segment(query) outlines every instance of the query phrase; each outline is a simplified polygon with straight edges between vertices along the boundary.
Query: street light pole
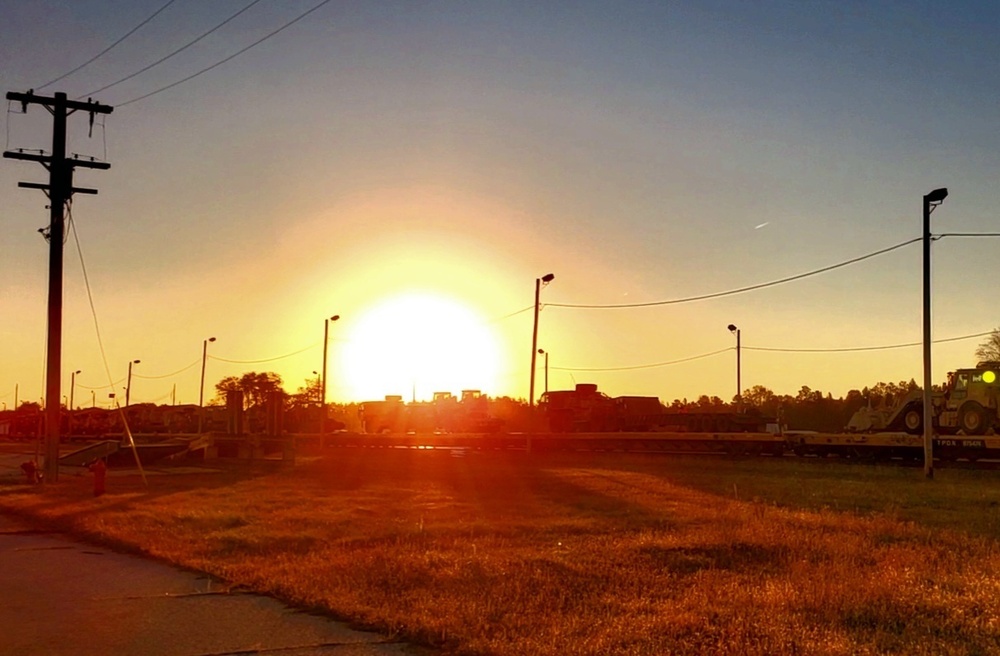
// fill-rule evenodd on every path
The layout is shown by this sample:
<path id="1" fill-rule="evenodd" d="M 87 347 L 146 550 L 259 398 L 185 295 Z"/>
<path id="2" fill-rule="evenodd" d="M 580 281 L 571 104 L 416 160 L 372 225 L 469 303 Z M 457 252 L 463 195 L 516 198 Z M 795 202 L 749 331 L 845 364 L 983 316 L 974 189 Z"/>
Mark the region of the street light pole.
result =
<path id="1" fill-rule="evenodd" d="M 549 352 L 544 349 L 538 349 L 538 353 L 545 356 L 545 393 L 548 394 L 549 392 Z"/>
<path id="2" fill-rule="evenodd" d="M 549 390 L 548 375 L 549 371 L 548 362 L 549 353 L 543 349 L 538 349 L 538 353 L 544 355 L 545 386 L 545 395 Z"/>
<path id="3" fill-rule="evenodd" d="M 129 362 L 126 392 L 125 407 L 128 407 L 130 404 L 130 396 L 131 386 L 132 368 L 133 364 L 137 364 L 141 362 L 138 358 L 134 360 Z"/>
<path id="4" fill-rule="evenodd" d="M 199 407 L 198 428 L 198 432 L 200 435 L 203 429 L 204 413 L 204 404 L 203 400 L 207 357 L 207 343 L 216 341 L 216 337 L 211 337 L 203 341 L 203 350 L 201 371 L 200 384 Z"/>
<path id="5" fill-rule="evenodd" d="M 327 385 L 327 366 L 328 346 L 329 322 L 339 320 L 339 315 L 334 315 L 324 321 L 323 361 L 321 383 L 321 409 L 320 432 L 322 433 L 325 425 L 326 413 Z"/>
<path id="6" fill-rule="evenodd" d="M 71 386 L 69 398 L 70 411 L 72 412 L 74 403 L 75 381 L 75 376 L 83 372 L 81 370 L 77 370 L 71 373 Z"/>
<path id="7" fill-rule="evenodd" d="M 533 409 L 535 400 L 534 396 L 535 384 L 536 357 L 538 349 L 537 344 L 538 325 L 540 305 L 540 291 L 542 286 L 551 282 L 554 278 L 554 274 L 550 273 L 536 279 L 535 285 L 533 330 L 531 359 L 529 393 L 529 407 Z"/>
<path id="8" fill-rule="evenodd" d="M 75 377 L 75 376 L 81 373 L 81 370 L 77 370 L 71 373 L 71 385 L 69 398 L 68 419 L 67 433 L 70 438 L 72 435 L 72 424 L 74 408 Z"/>
<path id="9" fill-rule="evenodd" d="M 742 397 L 741 392 L 742 388 L 741 383 L 741 334 L 739 329 L 733 324 L 728 324 L 728 330 L 736 335 L 737 343 L 736 348 L 737 370 L 737 393 L 736 397 L 737 403 L 737 413 L 742 412 Z"/>
<path id="10" fill-rule="evenodd" d="M 923 196 L 923 395 L 923 421 L 924 471 L 926 479 L 934 479 L 933 465 L 932 418 L 933 418 L 931 378 L 931 247 L 930 216 L 934 209 L 943 202 L 948 195 L 948 188 L 939 188 Z"/>

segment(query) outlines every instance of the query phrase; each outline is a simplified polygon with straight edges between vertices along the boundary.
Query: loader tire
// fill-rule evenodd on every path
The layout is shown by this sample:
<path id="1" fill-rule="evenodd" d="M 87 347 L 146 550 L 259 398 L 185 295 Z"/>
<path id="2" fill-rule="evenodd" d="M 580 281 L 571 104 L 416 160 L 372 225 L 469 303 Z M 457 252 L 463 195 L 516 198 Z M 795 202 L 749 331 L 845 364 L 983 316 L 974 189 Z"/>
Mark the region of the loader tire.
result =
<path id="1" fill-rule="evenodd" d="M 981 435 L 985 433 L 987 426 L 987 417 L 985 409 L 979 404 L 975 402 L 969 402 L 962 406 L 959 415 L 959 426 L 966 435 Z"/>
<path id="2" fill-rule="evenodd" d="M 913 435 L 920 435 L 923 431 L 923 408 L 921 404 L 911 406 L 905 410 L 903 417 L 903 423 L 906 432 Z"/>

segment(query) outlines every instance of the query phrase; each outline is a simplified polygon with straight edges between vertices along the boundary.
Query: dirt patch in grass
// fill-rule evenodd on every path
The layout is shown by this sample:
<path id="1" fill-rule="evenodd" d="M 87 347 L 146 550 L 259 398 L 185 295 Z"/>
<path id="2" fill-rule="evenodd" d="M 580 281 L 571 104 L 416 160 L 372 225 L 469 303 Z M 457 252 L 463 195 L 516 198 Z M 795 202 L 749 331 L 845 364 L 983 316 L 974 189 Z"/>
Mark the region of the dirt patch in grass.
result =
<path id="1" fill-rule="evenodd" d="M 239 469 L 211 476 L 159 477 L 145 489 L 137 478 L 113 478 L 108 495 L 89 497 L 89 479 L 70 477 L 46 488 L 0 487 L 0 508 L 223 578 L 229 582 L 449 652 L 465 654 L 1000 654 L 1000 523 L 995 502 L 1000 496 L 1000 477 L 988 472 L 940 471 L 934 483 L 923 482 L 919 471 L 760 459 L 741 461 L 620 455 L 532 456 L 480 452 L 462 456 L 426 451 L 356 450 L 334 452 L 318 461 L 273 471 Z"/>

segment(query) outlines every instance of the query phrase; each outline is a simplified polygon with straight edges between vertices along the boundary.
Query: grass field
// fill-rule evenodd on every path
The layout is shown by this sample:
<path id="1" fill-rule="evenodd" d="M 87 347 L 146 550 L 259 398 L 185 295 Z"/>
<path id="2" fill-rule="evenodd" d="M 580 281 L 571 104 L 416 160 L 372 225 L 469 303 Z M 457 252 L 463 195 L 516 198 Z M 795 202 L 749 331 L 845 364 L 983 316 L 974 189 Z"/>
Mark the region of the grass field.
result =
<path id="1" fill-rule="evenodd" d="M 137 477 L 110 478 L 108 495 L 93 499 L 88 477 L 67 477 L 44 488 L 0 487 L 0 509 L 33 517 L 110 544 L 211 573 L 238 587 L 260 591 L 419 643 L 463 654 L 1000 654 L 1000 472 L 939 470 L 935 482 L 925 481 L 919 469 L 766 459 L 733 460 L 611 454 L 530 456 L 493 453 L 358 450 L 334 452 L 322 459 L 287 468 L 253 469 L 232 465 L 222 474 L 153 477 L 147 490 Z"/>

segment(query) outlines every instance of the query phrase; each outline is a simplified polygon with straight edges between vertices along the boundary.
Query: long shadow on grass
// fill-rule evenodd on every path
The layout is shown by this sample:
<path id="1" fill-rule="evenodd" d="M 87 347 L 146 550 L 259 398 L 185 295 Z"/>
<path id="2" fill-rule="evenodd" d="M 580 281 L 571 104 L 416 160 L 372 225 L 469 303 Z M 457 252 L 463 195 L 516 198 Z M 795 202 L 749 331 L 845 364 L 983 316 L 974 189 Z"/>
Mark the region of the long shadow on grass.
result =
<path id="1" fill-rule="evenodd" d="M 306 484 L 314 485 L 317 494 L 328 496 L 333 503 L 378 503 L 381 514 L 415 515 L 427 508 L 429 521 L 440 520 L 467 532 L 471 525 L 494 534 L 547 532 L 578 533 L 603 532 L 609 527 L 666 528 L 672 520 L 663 513 L 656 512 L 624 498 L 583 487 L 557 474 L 549 459 L 497 452 L 474 453 L 458 459 L 446 453 L 371 451 L 339 454 L 303 471 Z"/>
<path id="2" fill-rule="evenodd" d="M 995 499 L 1000 487 L 992 472 L 973 471 L 969 472 L 951 471 L 933 484 L 928 484 L 915 471 L 893 466 L 861 465 L 849 463 L 758 458 L 754 459 L 649 458 L 608 459 L 600 466 L 608 471 L 634 472 L 649 476 L 673 485 L 716 497 L 743 500 L 757 500 L 778 506 L 808 511 L 833 511 L 861 515 L 884 514 L 917 523 L 930 529 L 945 529 L 1000 540 L 1000 504 Z"/>

